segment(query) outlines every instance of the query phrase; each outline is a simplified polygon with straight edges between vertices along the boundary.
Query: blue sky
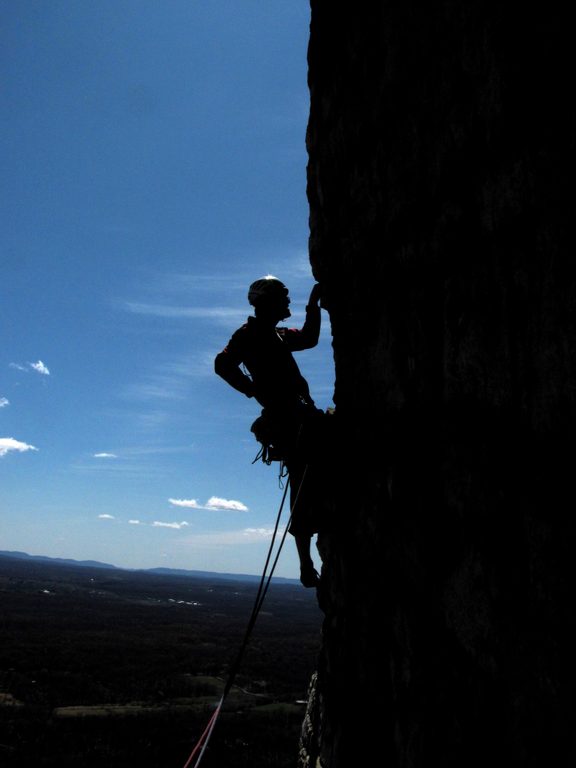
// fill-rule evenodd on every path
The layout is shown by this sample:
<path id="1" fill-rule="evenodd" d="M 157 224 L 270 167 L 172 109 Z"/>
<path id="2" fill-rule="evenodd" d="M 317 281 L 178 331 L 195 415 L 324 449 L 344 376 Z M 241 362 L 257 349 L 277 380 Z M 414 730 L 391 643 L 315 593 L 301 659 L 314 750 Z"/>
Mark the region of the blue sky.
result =
<path id="1" fill-rule="evenodd" d="M 280 498 L 276 465 L 251 464 L 258 449 L 249 428 L 259 409 L 213 374 L 213 358 L 250 312 L 245 293 L 250 282 L 268 272 L 278 275 L 292 290 L 293 325 L 300 325 L 312 279 L 307 253 L 308 221 L 305 138 L 308 104 L 306 67 L 309 9 L 307 0 L 0 0 L 2 213 L 1 256 L 2 343 L 0 353 L 0 549 L 108 562 L 125 567 L 171 567 L 258 574 Z M 320 346 L 296 356 L 319 408 L 332 405 L 333 368 L 328 317 L 324 311 Z M 276 573 L 296 578 L 298 569 L 294 543 L 290 538 Z"/>

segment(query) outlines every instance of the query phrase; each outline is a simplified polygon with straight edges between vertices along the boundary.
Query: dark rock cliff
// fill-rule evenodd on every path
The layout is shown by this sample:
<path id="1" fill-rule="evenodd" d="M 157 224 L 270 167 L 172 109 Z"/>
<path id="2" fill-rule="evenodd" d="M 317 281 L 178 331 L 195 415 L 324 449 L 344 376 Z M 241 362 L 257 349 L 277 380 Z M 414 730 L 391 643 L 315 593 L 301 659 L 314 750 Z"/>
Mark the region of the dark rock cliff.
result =
<path id="1" fill-rule="evenodd" d="M 574 47 L 567 6 L 554 1 L 539 5 L 473 0 L 412 0 L 343 4 L 312 0 L 309 76 L 311 107 L 308 135 L 311 263 L 331 319 L 336 370 L 335 417 L 340 448 L 325 492 L 331 500 L 330 525 L 318 538 L 324 564 L 319 598 L 325 614 L 322 652 L 300 765 L 346 768 L 352 765 L 417 766 L 539 766 L 563 764 L 576 757 L 575 610 L 572 588 L 575 555 L 576 279 L 574 236 Z"/>

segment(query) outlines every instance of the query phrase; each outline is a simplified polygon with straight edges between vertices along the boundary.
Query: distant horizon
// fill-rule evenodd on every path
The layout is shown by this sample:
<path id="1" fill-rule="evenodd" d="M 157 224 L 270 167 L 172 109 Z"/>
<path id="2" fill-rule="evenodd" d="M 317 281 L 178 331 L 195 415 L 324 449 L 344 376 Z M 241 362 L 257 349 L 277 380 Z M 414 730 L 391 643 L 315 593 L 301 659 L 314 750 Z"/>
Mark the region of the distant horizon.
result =
<path id="1" fill-rule="evenodd" d="M 234 577 L 244 580 L 252 580 L 257 581 L 261 578 L 261 574 L 226 572 L 198 569 L 174 568 L 166 566 L 159 566 L 147 568 L 128 568 L 96 560 L 78 560 L 74 558 L 49 556 L 41 554 L 34 554 L 18 550 L 0 550 L 0 558 L 10 558 L 20 560 L 30 560 L 81 567 L 91 567 L 106 570 L 116 570 L 129 572 L 156 573 L 160 572 L 169 575 L 185 574 L 213 576 L 219 578 Z M 274 574 L 271 580 L 300 584 L 299 579 Z"/>

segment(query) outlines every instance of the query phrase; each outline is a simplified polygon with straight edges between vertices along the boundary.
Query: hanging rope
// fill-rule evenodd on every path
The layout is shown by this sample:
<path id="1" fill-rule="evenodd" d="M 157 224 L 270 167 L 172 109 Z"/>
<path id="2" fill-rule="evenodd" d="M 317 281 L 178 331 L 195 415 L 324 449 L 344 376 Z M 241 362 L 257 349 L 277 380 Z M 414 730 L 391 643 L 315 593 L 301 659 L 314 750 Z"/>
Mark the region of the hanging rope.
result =
<path id="1" fill-rule="evenodd" d="M 224 697 L 221 698 L 205 729 L 184 766 L 184 768 L 188 768 L 192 765 L 192 761 L 198 756 L 197 760 L 194 764 L 194 768 L 199 765 L 210 738 L 212 732 L 224 701 Z"/>
<path id="2" fill-rule="evenodd" d="M 267 571 L 272 555 L 283 509 L 289 486 L 289 482 L 286 484 L 276 519 L 270 545 L 250 617 L 245 632 L 244 637 L 236 657 L 230 668 L 223 693 L 205 729 L 198 740 L 183 768 L 198 768 L 207 747 L 224 702 L 232 687 L 257 618 L 262 606 L 288 532 L 293 512 L 298 500 L 308 467 L 306 466 L 303 473 L 294 502 L 290 511 L 290 515 L 278 547 L 277 552 L 268 575 Z"/>

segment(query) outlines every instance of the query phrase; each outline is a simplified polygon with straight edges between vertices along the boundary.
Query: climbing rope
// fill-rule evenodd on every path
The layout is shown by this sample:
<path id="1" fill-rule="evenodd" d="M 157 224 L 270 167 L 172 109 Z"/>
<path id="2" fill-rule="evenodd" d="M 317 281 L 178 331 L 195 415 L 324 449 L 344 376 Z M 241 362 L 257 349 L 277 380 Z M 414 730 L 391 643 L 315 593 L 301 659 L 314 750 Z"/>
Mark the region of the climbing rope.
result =
<path id="1" fill-rule="evenodd" d="M 257 618 L 261 609 L 287 535 L 293 512 L 298 500 L 308 467 L 306 466 L 303 473 L 294 502 L 291 508 L 289 518 L 284 530 L 274 559 L 269 573 L 267 574 L 268 567 L 273 553 L 281 517 L 290 483 L 286 483 L 276 520 L 269 548 L 252 610 L 241 645 L 228 673 L 228 677 L 221 697 L 204 730 L 187 760 L 182 768 L 198 768 L 207 747 L 223 705 L 232 687 Z"/>

